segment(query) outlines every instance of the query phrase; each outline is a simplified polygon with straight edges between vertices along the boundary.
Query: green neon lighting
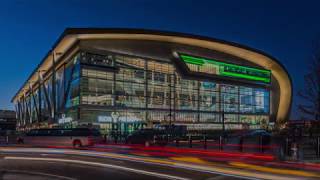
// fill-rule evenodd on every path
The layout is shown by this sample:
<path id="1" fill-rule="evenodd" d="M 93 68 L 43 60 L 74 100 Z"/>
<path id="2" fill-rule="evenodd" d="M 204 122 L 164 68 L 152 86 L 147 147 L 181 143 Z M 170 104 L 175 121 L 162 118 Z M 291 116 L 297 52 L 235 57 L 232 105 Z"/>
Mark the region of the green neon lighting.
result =
<path id="1" fill-rule="evenodd" d="M 180 54 L 181 59 L 186 63 L 195 65 L 203 67 L 207 67 L 216 68 L 216 72 L 212 72 L 212 73 L 208 72 L 206 73 L 213 74 L 223 76 L 232 77 L 250 80 L 262 82 L 266 83 L 270 83 L 271 73 L 271 71 L 269 70 L 260 69 L 256 68 L 243 66 L 227 63 L 216 61 L 217 60 L 203 58 Z"/>
<path id="2" fill-rule="evenodd" d="M 183 55 L 181 55 L 181 56 L 185 62 L 191 63 L 192 64 L 196 64 L 203 65 L 204 63 L 203 59 L 189 56 Z"/>
<path id="3" fill-rule="evenodd" d="M 204 63 L 203 62 L 195 61 L 187 59 L 183 61 L 187 62 L 186 63 L 198 65 L 203 65 Z"/>
<path id="4" fill-rule="evenodd" d="M 265 78 L 252 76 L 241 74 L 226 72 L 224 72 L 221 74 L 232 77 L 237 77 L 247 79 L 258 81 L 262 81 L 267 83 L 270 82 L 269 79 Z"/>

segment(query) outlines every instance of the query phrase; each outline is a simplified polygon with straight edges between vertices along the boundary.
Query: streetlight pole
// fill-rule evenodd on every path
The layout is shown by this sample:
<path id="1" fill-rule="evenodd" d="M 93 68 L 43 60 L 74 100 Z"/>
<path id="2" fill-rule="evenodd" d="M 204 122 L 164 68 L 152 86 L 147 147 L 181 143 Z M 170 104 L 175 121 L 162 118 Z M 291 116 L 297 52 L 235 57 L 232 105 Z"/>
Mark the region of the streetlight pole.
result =
<path id="1" fill-rule="evenodd" d="M 221 92 L 221 86 L 219 86 L 220 99 L 219 103 L 220 101 L 220 107 L 222 122 L 222 135 L 220 135 L 219 142 L 219 149 L 222 150 L 223 150 L 223 144 L 225 133 L 225 118 L 224 103 L 224 99 Z"/>
<path id="2" fill-rule="evenodd" d="M 225 120 L 224 113 L 224 109 L 223 107 L 222 116 L 222 124 L 223 136 L 225 133 Z"/>
<path id="3" fill-rule="evenodd" d="M 219 86 L 220 100 L 220 107 L 222 122 L 222 130 L 224 136 L 225 133 L 225 118 L 224 103 L 224 99 L 221 92 L 221 86 Z"/>

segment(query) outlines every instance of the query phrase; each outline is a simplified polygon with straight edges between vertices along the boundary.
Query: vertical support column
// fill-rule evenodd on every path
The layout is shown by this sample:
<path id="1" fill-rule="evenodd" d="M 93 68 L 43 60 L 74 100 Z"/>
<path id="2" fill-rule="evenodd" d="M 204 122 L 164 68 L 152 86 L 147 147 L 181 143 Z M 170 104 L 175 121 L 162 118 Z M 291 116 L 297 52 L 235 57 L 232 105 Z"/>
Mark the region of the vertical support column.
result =
<path id="1" fill-rule="evenodd" d="M 116 105 L 116 73 L 117 72 L 113 71 L 113 78 L 112 76 L 113 80 L 112 95 L 112 106 L 115 107 Z M 112 66 L 115 67 L 116 67 L 116 60 L 113 56 Z"/>
<path id="2" fill-rule="evenodd" d="M 19 101 L 15 101 L 15 106 L 16 116 L 17 124 L 16 122 L 17 126 L 20 126 L 20 120 L 19 115 L 20 117 L 19 105 Z"/>
<path id="3" fill-rule="evenodd" d="M 176 116 L 175 118 L 176 108 L 176 76 L 174 72 L 173 74 L 173 83 L 172 88 L 173 86 L 173 91 L 171 93 L 173 92 L 173 121 L 176 122 Z"/>
<path id="4" fill-rule="evenodd" d="M 197 87 L 198 85 L 197 90 L 198 97 L 197 100 L 197 122 L 200 122 L 200 96 L 201 98 L 200 93 L 200 86 L 201 84 L 199 80 L 197 80 Z"/>
<path id="5" fill-rule="evenodd" d="M 26 95 L 24 91 L 23 100 L 24 114 L 24 125 L 26 126 L 28 124 L 27 120 L 28 112 L 27 107 L 28 109 L 26 101 Z"/>
<path id="6" fill-rule="evenodd" d="M 76 63 L 79 63 L 79 82 L 78 86 L 79 90 L 78 92 L 79 94 L 78 93 L 79 100 L 78 105 L 80 105 L 82 104 L 82 95 L 81 91 L 82 93 L 81 86 L 82 88 L 81 84 L 83 75 L 82 71 L 81 58 L 81 53 L 80 53 L 76 56 L 78 57 L 77 61 L 80 61 Z M 81 116 L 81 110 L 80 106 L 78 106 L 77 109 L 77 122 L 80 122 Z M 73 125 L 74 127 L 74 123 L 71 124 L 72 128 L 74 128 Z"/>
<path id="7" fill-rule="evenodd" d="M 198 115 L 197 119 L 199 119 L 197 121 L 199 124 L 200 120 L 200 102 L 201 104 L 200 97 L 201 97 L 200 94 L 200 87 L 201 85 L 200 80 L 197 80 L 198 84 L 197 82 L 198 86 L 198 89 L 197 87 L 198 94 L 197 92 L 198 96 L 198 102 L 197 106 L 198 104 L 197 112 L 198 110 L 197 114 L 198 112 L 197 117 Z M 197 70 L 198 73 L 200 70 L 200 66 L 196 66 Z"/>
<path id="8" fill-rule="evenodd" d="M 236 86 L 238 87 L 238 110 L 237 117 L 239 126 L 241 122 L 240 121 L 240 98 L 241 100 L 240 95 L 240 86 Z"/>
<path id="9" fill-rule="evenodd" d="M 64 110 L 65 108 L 65 103 L 67 98 L 67 94 L 66 92 L 67 90 L 66 85 L 67 87 L 66 74 L 66 63 L 64 63 L 63 66 L 63 96 L 62 94 L 63 98 L 63 102 L 62 105 Z"/>
<path id="10" fill-rule="evenodd" d="M 153 124 L 152 122 L 148 122 L 152 120 L 150 119 L 148 119 L 149 110 L 148 109 L 148 98 L 149 100 L 148 93 L 148 60 L 145 60 L 144 69 L 144 76 L 145 86 L 144 90 L 145 104 L 145 111 L 146 109 L 145 115 L 145 119 L 148 124 L 146 125 L 148 126 L 152 126 Z"/>
<path id="11" fill-rule="evenodd" d="M 172 105 L 171 101 L 172 93 L 172 88 L 173 84 L 172 86 L 170 82 L 168 85 L 169 85 L 169 94 L 170 98 L 169 111 L 169 126 L 171 126 L 172 122 Z M 173 103 L 173 107 L 175 107 L 175 103 Z M 174 100 L 173 102 L 175 102 Z"/>
<path id="12" fill-rule="evenodd" d="M 167 102 L 170 102 L 170 98 L 168 98 L 170 94 L 169 90 L 170 91 L 169 85 L 171 80 L 170 76 L 171 76 L 170 74 L 166 74 L 165 77 L 166 88 L 165 88 L 164 92 L 164 96 L 163 107 L 161 108 L 165 108 L 168 106 L 165 106 L 169 103 Z"/>
<path id="13" fill-rule="evenodd" d="M 53 122 L 56 122 L 56 84 L 55 86 L 56 82 L 56 69 L 55 71 L 56 65 L 56 59 L 55 55 L 56 55 L 54 50 L 52 50 L 52 108 L 51 106 L 52 112 L 51 116 L 53 120 Z"/>
<path id="14" fill-rule="evenodd" d="M 25 90 L 24 91 L 24 100 L 25 114 L 25 124 L 28 125 L 29 123 L 29 112 L 28 105 L 27 96 Z"/>
<path id="15" fill-rule="evenodd" d="M 150 100 L 150 104 L 153 104 L 153 101 L 154 97 L 153 99 L 154 95 L 154 84 L 150 92 L 150 98 L 151 96 Z M 151 70 L 149 73 L 151 73 L 151 80 L 153 84 L 154 82 L 154 71 Z"/>
<path id="16" fill-rule="evenodd" d="M 27 83 L 29 84 L 29 91 L 28 89 L 29 93 L 29 99 L 28 103 L 29 109 L 29 120 L 31 125 L 33 125 L 33 109 L 32 104 L 33 98 L 32 100 L 33 93 L 32 88 L 30 84 L 31 83 Z"/>
<path id="17" fill-rule="evenodd" d="M 38 124 L 38 126 L 40 121 L 41 123 L 42 119 L 42 78 L 40 73 L 42 72 L 40 71 L 36 72 L 38 73 L 38 85 L 39 83 L 38 90 L 38 101 L 39 101 L 38 105 L 39 107 L 38 106 L 39 110 Z"/>
<path id="18" fill-rule="evenodd" d="M 24 88 L 24 100 L 25 114 L 25 119 L 24 117 L 25 121 L 25 124 L 28 125 L 29 123 L 29 110 L 27 98 L 26 91 Z"/>
<path id="19" fill-rule="evenodd" d="M 19 114 L 20 127 L 19 127 L 20 129 L 23 124 L 24 126 L 23 121 L 23 112 L 21 100 L 21 97 L 18 98 L 20 98 L 19 101 L 19 107 L 18 105 L 20 116 Z"/>
<path id="20" fill-rule="evenodd" d="M 272 91 L 270 90 L 268 90 L 269 96 L 268 100 L 269 102 L 269 108 L 268 106 L 269 109 L 268 114 L 269 122 L 276 122 L 276 121 L 273 117 L 273 113 L 274 109 L 273 111 L 272 95 Z M 269 129 L 269 124 L 268 127 Z"/>
<path id="21" fill-rule="evenodd" d="M 32 103 L 32 93 L 33 92 L 29 91 L 28 99 L 28 103 L 29 117 L 29 121 L 32 126 L 33 121 L 32 116 L 32 105 L 31 107 Z"/>
<path id="22" fill-rule="evenodd" d="M 20 125 L 20 128 L 23 124 L 24 126 L 23 121 L 23 112 L 21 98 L 20 96 L 19 99 L 20 97 L 19 102 L 19 108 L 18 106 L 20 115 L 19 117 Z"/>
<path id="23" fill-rule="evenodd" d="M 222 110 L 221 105 L 221 91 L 220 93 L 221 86 L 220 88 L 221 84 L 217 84 L 218 86 L 217 90 L 218 92 L 217 91 L 218 96 L 217 94 L 218 100 L 217 104 L 218 108 L 219 116 L 220 123 L 222 123 L 222 119 L 221 108 Z"/>
<path id="24" fill-rule="evenodd" d="M 25 126 L 25 110 L 24 97 L 25 99 L 24 95 L 24 93 L 21 98 L 20 105 L 21 103 L 21 121 L 23 126 Z"/>
<path id="25" fill-rule="evenodd" d="M 224 110 L 224 104 L 223 100 L 224 101 L 221 90 L 221 86 L 219 83 L 219 89 L 218 87 L 219 91 L 219 99 L 220 97 L 219 109 L 221 114 L 222 130 L 224 136 L 225 130 L 225 125 Z"/>
<path id="26" fill-rule="evenodd" d="M 113 110 L 116 109 L 116 71 L 113 71 L 113 75 L 112 80 L 113 78 L 112 96 L 112 104 Z M 114 122 L 115 120 L 113 116 L 112 115 L 111 131 L 111 135 L 113 139 L 114 137 L 114 141 L 116 144 L 117 140 L 115 134 L 115 122 Z M 112 63 L 113 67 L 117 68 L 116 67 L 116 60 L 113 55 L 113 59 Z M 110 113 L 112 114 L 115 112 Z"/>

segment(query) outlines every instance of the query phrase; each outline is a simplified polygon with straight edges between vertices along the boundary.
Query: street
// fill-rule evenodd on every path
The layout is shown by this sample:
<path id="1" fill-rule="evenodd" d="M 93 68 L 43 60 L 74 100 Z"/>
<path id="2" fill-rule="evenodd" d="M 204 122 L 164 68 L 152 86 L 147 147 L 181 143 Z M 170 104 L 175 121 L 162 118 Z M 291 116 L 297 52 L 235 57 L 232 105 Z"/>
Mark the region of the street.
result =
<path id="1" fill-rule="evenodd" d="M 219 174 L 215 174 L 193 171 L 194 170 L 174 168 L 174 172 L 171 167 L 167 167 L 162 165 L 150 164 L 147 165 L 143 163 L 124 160 L 120 160 L 107 158 L 102 158 L 82 156 L 73 156 L 60 154 L 26 153 L 19 153 L 15 154 L 1 154 L 0 164 L 1 176 L 3 180 L 15 179 L 19 179 L 23 177 L 23 179 L 103 179 L 181 179 L 179 180 L 194 179 L 240 179 L 234 177 L 226 176 Z"/>
<path id="2" fill-rule="evenodd" d="M 320 177 L 320 173 L 294 168 L 273 168 L 262 165 L 249 164 L 244 161 L 234 161 L 226 163 L 208 161 L 192 156 L 186 156 L 166 157 L 158 158 L 148 155 L 148 152 L 143 153 L 137 151 L 129 153 L 102 152 L 90 150 L 56 149 L 55 148 L 42 148 L 0 147 L 0 167 L 2 179 L 20 179 L 19 177 L 26 179 L 118 179 L 179 179 L 183 180 L 188 179 L 279 179 L 316 179 Z"/>

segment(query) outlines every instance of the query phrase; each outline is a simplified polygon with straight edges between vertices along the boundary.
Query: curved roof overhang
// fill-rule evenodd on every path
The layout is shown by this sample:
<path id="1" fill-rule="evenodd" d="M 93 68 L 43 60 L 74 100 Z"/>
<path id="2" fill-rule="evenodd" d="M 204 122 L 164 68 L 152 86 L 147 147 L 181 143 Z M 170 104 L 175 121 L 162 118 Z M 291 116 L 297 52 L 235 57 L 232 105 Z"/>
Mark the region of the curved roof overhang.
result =
<path id="1" fill-rule="evenodd" d="M 271 71 L 275 79 L 279 83 L 280 91 L 279 109 L 276 118 L 278 122 L 283 122 L 287 117 L 290 110 L 292 95 L 292 89 L 291 80 L 285 68 L 274 58 L 260 51 L 241 45 L 216 39 L 200 36 L 186 34 L 167 32 L 147 30 L 129 29 L 106 29 L 78 28 L 72 28 L 70 29 L 66 29 L 55 44 L 35 70 L 17 93 L 13 98 L 12 101 L 14 101 L 28 90 L 30 84 L 38 80 L 37 72 L 46 71 L 53 65 L 53 53 L 63 54 L 77 42 L 80 40 L 97 39 L 111 39 L 134 40 L 145 40 L 166 42 L 182 44 L 200 47 L 217 51 L 232 55 L 249 61 Z"/>

